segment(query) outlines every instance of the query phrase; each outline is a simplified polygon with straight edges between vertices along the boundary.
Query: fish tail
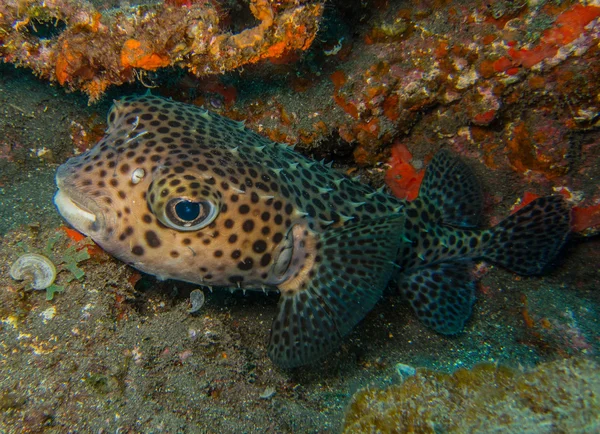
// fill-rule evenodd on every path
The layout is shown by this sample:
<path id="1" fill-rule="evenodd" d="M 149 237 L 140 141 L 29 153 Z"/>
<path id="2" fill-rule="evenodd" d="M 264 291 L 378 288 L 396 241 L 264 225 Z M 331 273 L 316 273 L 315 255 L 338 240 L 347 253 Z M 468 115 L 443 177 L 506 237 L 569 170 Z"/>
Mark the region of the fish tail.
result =
<path id="1" fill-rule="evenodd" d="M 439 333 L 450 335 L 460 332 L 470 316 L 475 298 L 475 282 L 472 275 L 475 259 L 482 258 L 492 261 L 522 275 L 539 274 L 552 262 L 564 244 L 570 231 L 570 208 L 561 196 L 550 196 L 537 199 L 512 215 L 493 228 L 481 231 L 477 229 L 480 221 L 483 202 L 480 188 L 473 172 L 458 156 L 448 151 L 443 150 L 436 154 L 427 170 L 419 196 L 420 200 L 429 212 L 429 219 L 434 214 L 445 226 L 463 230 L 454 231 L 451 236 L 456 239 L 462 234 L 461 246 L 455 245 L 455 250 L 464 250 L 464 254 L 456 254 L 451 258 L 406 270 L 399 281 L 400 290 L 409 302 L 418 318 L 425 324 Z M 421 252 L 424 261 L 427 254 Z"/>
<path id="2" fill-rule="evenodd" d="M 518 274 L 525 275 L 534 275 L 542 273 L 557 255 L 563 246 L 570 232 L 570 208 L 561 196 L 547 196 L 536 199 L 504 220 L 494 227 L 484 232 L 481 237 L 484 242 L 482 250 L 482 256 Z"/>

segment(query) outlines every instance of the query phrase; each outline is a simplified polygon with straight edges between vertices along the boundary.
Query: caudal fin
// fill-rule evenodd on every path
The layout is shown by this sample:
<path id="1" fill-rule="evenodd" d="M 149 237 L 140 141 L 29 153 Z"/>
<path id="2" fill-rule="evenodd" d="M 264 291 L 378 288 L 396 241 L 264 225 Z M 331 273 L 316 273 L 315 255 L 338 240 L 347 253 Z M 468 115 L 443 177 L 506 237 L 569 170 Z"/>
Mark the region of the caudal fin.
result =
<path id="1" fill-rule="evenodd" d="M 570 231 L 570 208 L 561 196 L 547 196 L 536 199 L 504 220 L 489 231 L 491 237 L 483 249 L 483 257 L 522 275 L 531 275 L 540 274 L 556 256 L 564 244 Z"/>

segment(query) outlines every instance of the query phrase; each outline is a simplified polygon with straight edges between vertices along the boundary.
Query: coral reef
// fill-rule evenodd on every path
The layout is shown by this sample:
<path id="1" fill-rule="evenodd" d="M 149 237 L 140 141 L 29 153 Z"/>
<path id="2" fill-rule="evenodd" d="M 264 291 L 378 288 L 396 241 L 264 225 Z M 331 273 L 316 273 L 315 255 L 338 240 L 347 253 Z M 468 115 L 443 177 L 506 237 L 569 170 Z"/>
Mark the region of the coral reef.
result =
<path id="1" fill-rule="evenodd" d="M 600 114 L 598 75 L 600 28 L 600 7 L 597 2 L 558 2 L 541 1 L 533 3 L 490 2 L 472 1 L 468 8 L 459 2 L 435 2 L 418 0 L 408 6 L 398 3 L 375 4 L 372 19 L 357 38 L 336 34 L 320 47 L 322 60 L 317 74 L 307 68 L 289 75 L 288 86 L 302 96 L 296 99 L 275 94 L 246 99 L 222 110 L 227 116 L 246 120 L 246 125 L 277 141 L 298 144 L 303 151 L 331 158 L 352 154 L 354 164 L 371 169 L 387 160 L 394 143 L 401 142 L 418 161 L 424 161 L 440 147 L 450 147 L 462 155 L 482 161 L 488 171 L 499 176 L 512 176 L 539 194 L 552 192 L 553 186 L 568 186 L 573 193 L 573 204 L 585 208 L 600 205 L 600 192 L 580 180 L 594 177 L 598 164 L 596 148 L 600 140 L 598 133 Z M 410 167 L 392 155 L 391 166 L 396 176 Z M 323 141 L 333 149 L 329 154 L 323 155 Z M 322 101 L 318 104 L 305 104 L 300 101 Z"/>
<path id="2" fill-rule="evenodd" d="M 564 359 L 540 365 L 533 370 L 525 373 L 493 364 L 476 365 L 472 370 L 461 369 L 451 374 L 420 370 L 401 384 L 391 386 L 384 390 L 364 389 L 356 393 L 346 416 L 344 433 L 361 433 L 384 432 L 389 433 L 412 432 L 424 433 L 505 432 L 526 432 L 545 433 L 568 432 L 591 433 L 600 430 L 600 378 L 597 363 L 586 359 Z"/>
<path id="3" fill-rule="evenodd" d="M 198 76 L 222 73 L 262 59 L 278 57 L 287 52 L 307 49 L 316 35 L 323 7 L 320 3 L 284 1 L 273 4 L 266 0 L 251 0 L 250 10 L 259 23 L 236 34 L 225 33 L 219 28 L 220 18 L 216 4 L 208 2 L 172 2 L 101 11 L 88 2 L 79 0 L 26 0 L 0 3 L 0 60 L 29 68 L 42 77 L 87 93 L 92 101 L 98 99 L 108 87 L 143 78 L 145 72 L 168 66 L 177 66 L 186 68 Z"/>
<path id="4" fill-rule="evenodd" d="M 412 162 L 413 158 L 411 153 L 405 145 L 401 143 L 397 143 L 392 146 L 390 159 L 388 163 L 390 167 L 386 172 L 385 177 L 385 182 L 395 196 L 404 199 L 413 200 L 417 197 L 421 183 L 425 173 L 422 162 L 416 163 Z M 415 167 L 416 164 L 419 168 Z"/>

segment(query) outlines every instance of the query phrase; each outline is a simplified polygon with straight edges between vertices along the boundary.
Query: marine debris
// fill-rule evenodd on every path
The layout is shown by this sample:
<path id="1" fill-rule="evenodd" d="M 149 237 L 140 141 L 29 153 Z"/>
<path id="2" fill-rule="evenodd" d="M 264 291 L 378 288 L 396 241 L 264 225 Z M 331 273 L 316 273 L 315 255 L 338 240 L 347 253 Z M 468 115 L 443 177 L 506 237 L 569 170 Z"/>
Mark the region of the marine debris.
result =
<path id="1" fill-rule="evenodd" d="M 92 101 L 97 100 L 110 85 L 117 85 L 143 78 L 145 72 L 169 66 L 184 67 L 197 76 L 219 74 L 262 59 L 276 58 L 287 52 L 307 49 L 311 44 L 317 31 L 323 9 L 322 3 L 301 2 L 286 0 L 273 4 L 266 0 L 250 0 L 250 10 L 259 23 L 236 34 L 221 31 L 218 5 L 214 2 L 171 2 L 123 7 L 119 9 L 99 10 L 86 0 L 26 0 L 18 2 L 0 2 L 0 60 L 32 69 L 39 76 L 72 89 L 79 89 L 87 93 Z"/>
<path id="2" fill-rule="evenodd" d="M 371 388 L 361 390 L 354 395 L 346 417 L 344 433 L 399 432 L 437 433 L 494 432 L 527 432 L 544 433 L 567 432 L 597 432 L 600 428 L 600 380 L 598 363 L 586 359 L 564 359 L 540 365 L 530 372 L 523 372 L 490 363 L 478 365 L 470 370 L 460 369 L 450 374 L 421 369 L 401 383 L 382 390 Z"/>

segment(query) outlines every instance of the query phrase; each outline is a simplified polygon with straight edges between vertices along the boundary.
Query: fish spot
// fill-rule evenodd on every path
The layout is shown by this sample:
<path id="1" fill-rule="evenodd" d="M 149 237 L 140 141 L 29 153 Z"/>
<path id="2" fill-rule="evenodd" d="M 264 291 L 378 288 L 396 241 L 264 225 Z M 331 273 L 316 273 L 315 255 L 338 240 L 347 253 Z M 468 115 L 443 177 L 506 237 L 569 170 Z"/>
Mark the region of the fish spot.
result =
<path id="1" fill-rule="evenodd" d="M 270 254 L 268 252 L 261 257 L 260 264 L 262 267 L 266 267 L 271 261 L 272 258 Z"/>
<path id="2" fill-rule="evenodd" d="M 161 242 L 158 236 L 155 231 L 149 230 L 145 232 L 145 239 L 149 247 L 153 248 L 157 248 L 161 246 Z"/>
<path id="3" fill-rule="evenodd" d="M 266 250 L 267 246 L 267 243 L 263 240 L 258 240 L 253 243 L 253 251 L 257 253 L 262 253 Z"/>
<path id="4" fill-rule="evenodd" d="M 121 241 L 125 240 L 127 237 L 132 235 L 134 231 L 134 230 L 132 226 L 127 226 L 124 231 L 120 234 L 119 239 Z"/>
<path id="5" fill-rule="evenodd" d="M 243 231 L 248 233 L 253 231 L 255 225 L 253 220 L 247 219 L 249 220 L 244 221 L 243 225 L 242 226 Z"/>
<path id="6" fill-rule="evenodd" d="M 132 253 L 137 256 L 141 256 L 144 255 L 145 251 L 143 247 L 138 245 L 135 245 L 131 250 Z"/>
<path id="7" fill-rule="evenodd" d="M 245 259 L 237 264 L 237 266 L 240 270 L 247 271 L 253 268 L 253 266 L 254 262 L 252 258 L 248 257 L 245 258 Z"/>

